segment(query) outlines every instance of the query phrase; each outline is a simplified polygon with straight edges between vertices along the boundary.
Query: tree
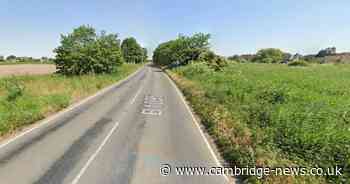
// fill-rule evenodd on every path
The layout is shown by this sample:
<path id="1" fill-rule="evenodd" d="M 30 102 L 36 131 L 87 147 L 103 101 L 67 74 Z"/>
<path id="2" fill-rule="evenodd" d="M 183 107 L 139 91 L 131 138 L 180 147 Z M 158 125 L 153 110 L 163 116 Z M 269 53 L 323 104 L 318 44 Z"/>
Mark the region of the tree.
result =
<path id="1" fill-rule="evenodd" d="M 262 63 L 278 63 L 282 62 L 285 56 L 285 54 L 279 49 L 271 48 L 267 48 L 269 49 L 263 49 L 259 50 L 256 56 L 253 61 L 255 62 Z"/>
<path id="2" fill-rule="evenodd" d="M 123 59 L 121 54 L 120 45 L 120 40 L 118 39 L 116 34 L 107 34 L 103 30 L 100 35 L 96 34 L 95 29 L 89 26 L 84 25 L 77 28 L 73 30 L 73 32 L 67 35 L 61 35 L 61 45 L 54 50 L 56 54 L 56 58 L 54 61 L 59 72 L 68 75 L 78 75 L 92 73 L 110 73 L 116 70 L 118 66 L 123 63 Z"/>
<path id="3" fill-rule="evenodd" d="M 10 55 L 5 59 L 10 61 L 11 60 L 16 60 L 17 57 L 14 55 Z"/>
<path id="4" fill-rule="evenodd" d="M 167 41 L 169 42 L 162 43 L 154 50 L 153 57 L 153 61 L 155 64 L 164 65 L 169 65 L 173 63 L 173 60 L 172 62 L 171 57 L 173 49 L 171 48 L 174 41 L 173 40 L 171 41 Z"/>
<path id="5" fill-rule="evenodd" d="M 143 62 L 147 62 L 148 56 L 148 52 L 146 48 L 142 48 L 143 50 Z"/>
<path id="6" fill-rule="evenodd" d="M 140 63 L 144 61 L 144 51 L 142 47 L 138 44 L 135 38 L 131 37 L 129 38 L 124 39 L 121 45 L 121 47 L 123 55 L 124 58 L 127 63 Z"/>
<path id="7" fill-rule="evenodd" d="M 5 60 L 4 56 L 0 55 L 0 62 L 4 62 Z"/>
<path id="8" fill-rule="evenodd" d="M 161 44 L 155 49 L 153 56 L 153 62 L 160 65 L 185 65 L 192 61 L 197 60 L 200 54 L 209 50 L 209 44 L 210 34 L 198 33 L 190 36 L 179 35 L 177 39 L 168 41 Z"/>

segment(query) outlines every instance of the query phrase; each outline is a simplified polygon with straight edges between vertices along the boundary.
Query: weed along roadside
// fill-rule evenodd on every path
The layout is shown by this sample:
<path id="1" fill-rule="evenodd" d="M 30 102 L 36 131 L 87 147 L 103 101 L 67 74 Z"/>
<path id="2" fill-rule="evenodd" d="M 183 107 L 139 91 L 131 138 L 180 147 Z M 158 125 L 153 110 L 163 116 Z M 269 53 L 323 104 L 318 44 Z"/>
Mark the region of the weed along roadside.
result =
<path id="1" fill-rule="evenodd" d="M 213 138 L 225 160 L 232 167 L 266 168 L 273 170 L 284 168 L 288 174 L 268 174 L 263 177 L 247 174 L 241 176 L 243 183 L 285 183 L 289 184 L 300 183 L 313 183 L 317 184 L 334 183 L 343 183 L 350 180 L 350 139 L 348 119 L 349 89 L 350 84 L 348 80 L 343 80 L 350 77 L 350 66 L 338 63 L 320 64 L 321 54 L 304 57 L 299 54 L 292 55 L 277 48 L 260 49 L 256 54 L 231 56 L 227 58 L 216 54 L 210 48 L 209 39 L 211 34 L 197 33 L 190 36 L 180 35 L 176 38 L 162 43 L 155 49 L 153 56 L 153 62 L 163 68 L 167 68 L 169 74 L 181 89 L 206 128 L 208 132 Z M 308 172 L 290 174 L 288 170 L 301 169 Z M 335 55 L 335 48 L 325 50 L 328 55 Z M 327 171 L 339 170 L 343 170 L 341 174 Z M 314 170 L 322 171 L 315 175 Z"/>
<path id="2" fill-rule="evenodd" d="M 349 126 L 341 116 L 346 110 L 347 98 L 340 94 L 347 93 L 343 86 L 349 86 L 348 81 L 340 80 L 349 75 L 350 67 L 328 66 L 315 66 L 308 68 L 291 68 L 283 65 L 233 64 L 228 66 L 220 72 L 216 72 L 205 65 L 195 64 L 168 70 L 168 73 L 181 89 L 188 100 L 217 144 L 219 149 L 226 161 L 234 166 L 265 167 L 273 168 L 280 167 L 304 167 L 311 170 L 314 166 L 325 171 L 339 167 L 344 168 L 341 176 L 332 174 L 319 176 L 269 176 L 259 180 L 253 176 L 242 177 L 245 182 L 252 183 L 266 182 L 271 183 L 321 183 L 345 181 L 349 179 L 349 174 L 347 170 L 349 154 Z M 322 94 L 325 92 L 334 94 L 330 96 Z M 282 85 L 288 82 L 288 86 Z"/>

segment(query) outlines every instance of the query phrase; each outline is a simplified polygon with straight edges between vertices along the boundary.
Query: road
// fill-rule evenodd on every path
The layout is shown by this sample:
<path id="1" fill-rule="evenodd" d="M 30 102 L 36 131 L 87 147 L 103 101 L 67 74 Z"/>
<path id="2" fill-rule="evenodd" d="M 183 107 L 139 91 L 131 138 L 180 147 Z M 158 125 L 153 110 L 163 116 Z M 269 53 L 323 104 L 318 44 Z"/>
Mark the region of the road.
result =
<path id="1" fill-rule="evenodd" d="M 59 184 L 63 183 L 76 184 L 166 184 L 221 184 L 228 183 L 226 178 L 222 176 L 176 176 L 175 171 L 168 176 L 160 176 L 160 165 L 165 164 L 180 166 L 192 165 L 203 166 L 218 166 L 217 159 L 194 119 L 176 87 L 160 69 L 147 65 L 132 76 L 101 94 L 50 119 L 42 122 L 35 127 L 0 145 L 0 184 Z"/>

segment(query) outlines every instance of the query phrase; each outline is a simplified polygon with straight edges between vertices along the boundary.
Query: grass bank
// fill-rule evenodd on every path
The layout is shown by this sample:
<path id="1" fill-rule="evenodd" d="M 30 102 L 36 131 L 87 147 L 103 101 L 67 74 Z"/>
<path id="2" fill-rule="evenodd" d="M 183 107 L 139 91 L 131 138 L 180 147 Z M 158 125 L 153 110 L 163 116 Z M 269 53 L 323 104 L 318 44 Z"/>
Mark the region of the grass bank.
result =
<path id="1" fill-rule="evenodd" d="M 126 77 L 130 74 L 138 69 L 141 65 L 129 64 L 125 64 L 120 67 L 116 73 L 100 75 L 86 75 L 82 76 L 66 77 L 58 74 L 38 76 L 20 76 L 16 77 L 0 78 L 0 134 L 1 136 L 17 130 L 22 127 L 33 123 L 48 116 L 49 115 L 60 110 L 81 99 L 93 94 L 99 90 L 120 80 Z"/>
<path id="2" fill-rule="evenodd" d="M 244 176 L 245 183 L 347 183 L 350 179 L 350 98 L 350 66 L 317 65 L 310 67 L 289 67 L 285 65 L 261 64 L 231 64 L 220 72 L 216 72 L 202 64 L 194 64 L 175 69 L 169 72 L 172 77 L 180 87 L 207 129 L 214 139 L 224 158 L 232 165 L 256 167 L 305 167 L 309 169 L 313 167 L 319 167 L 324 169 L 338 166 L 342 168 L 343 176 L 268 176 L 261 179 L 250 176 Z"/>

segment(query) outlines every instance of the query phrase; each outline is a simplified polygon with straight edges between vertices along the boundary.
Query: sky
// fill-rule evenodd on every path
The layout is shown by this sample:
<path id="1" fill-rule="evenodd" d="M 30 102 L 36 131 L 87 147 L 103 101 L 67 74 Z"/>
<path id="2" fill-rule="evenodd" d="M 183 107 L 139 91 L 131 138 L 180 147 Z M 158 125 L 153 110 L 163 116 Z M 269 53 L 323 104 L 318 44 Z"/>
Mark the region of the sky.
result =
<path id="1" fill-rule="evenodd" d="M 218 54 L 226 56 L 241 54 L 254 53 L 261 48 L 280 48 L 284 51 L 292 53 L 310 54 L 315 53 L 320 49 L 333 46 L 337 47 L 338 52 L 350 51 L 350 0 L 213 0 L 129 0 L 125 1 L 119 0 L 0 0 L 0 55 L 33 56 L 31 57 L 54 56 L 53 49 L 59 45 L 60 35 L 69 33 L 76 27 L 85 24 L 91 25 L 100 31 L 105 30 L 110 33 L 118 33 L 120 39 L 132 36 L 151 52 L 160 43 L 177 37 L 180 33 L 188 35 L 199 32 L 211 33 L 211 48 Z"/>

